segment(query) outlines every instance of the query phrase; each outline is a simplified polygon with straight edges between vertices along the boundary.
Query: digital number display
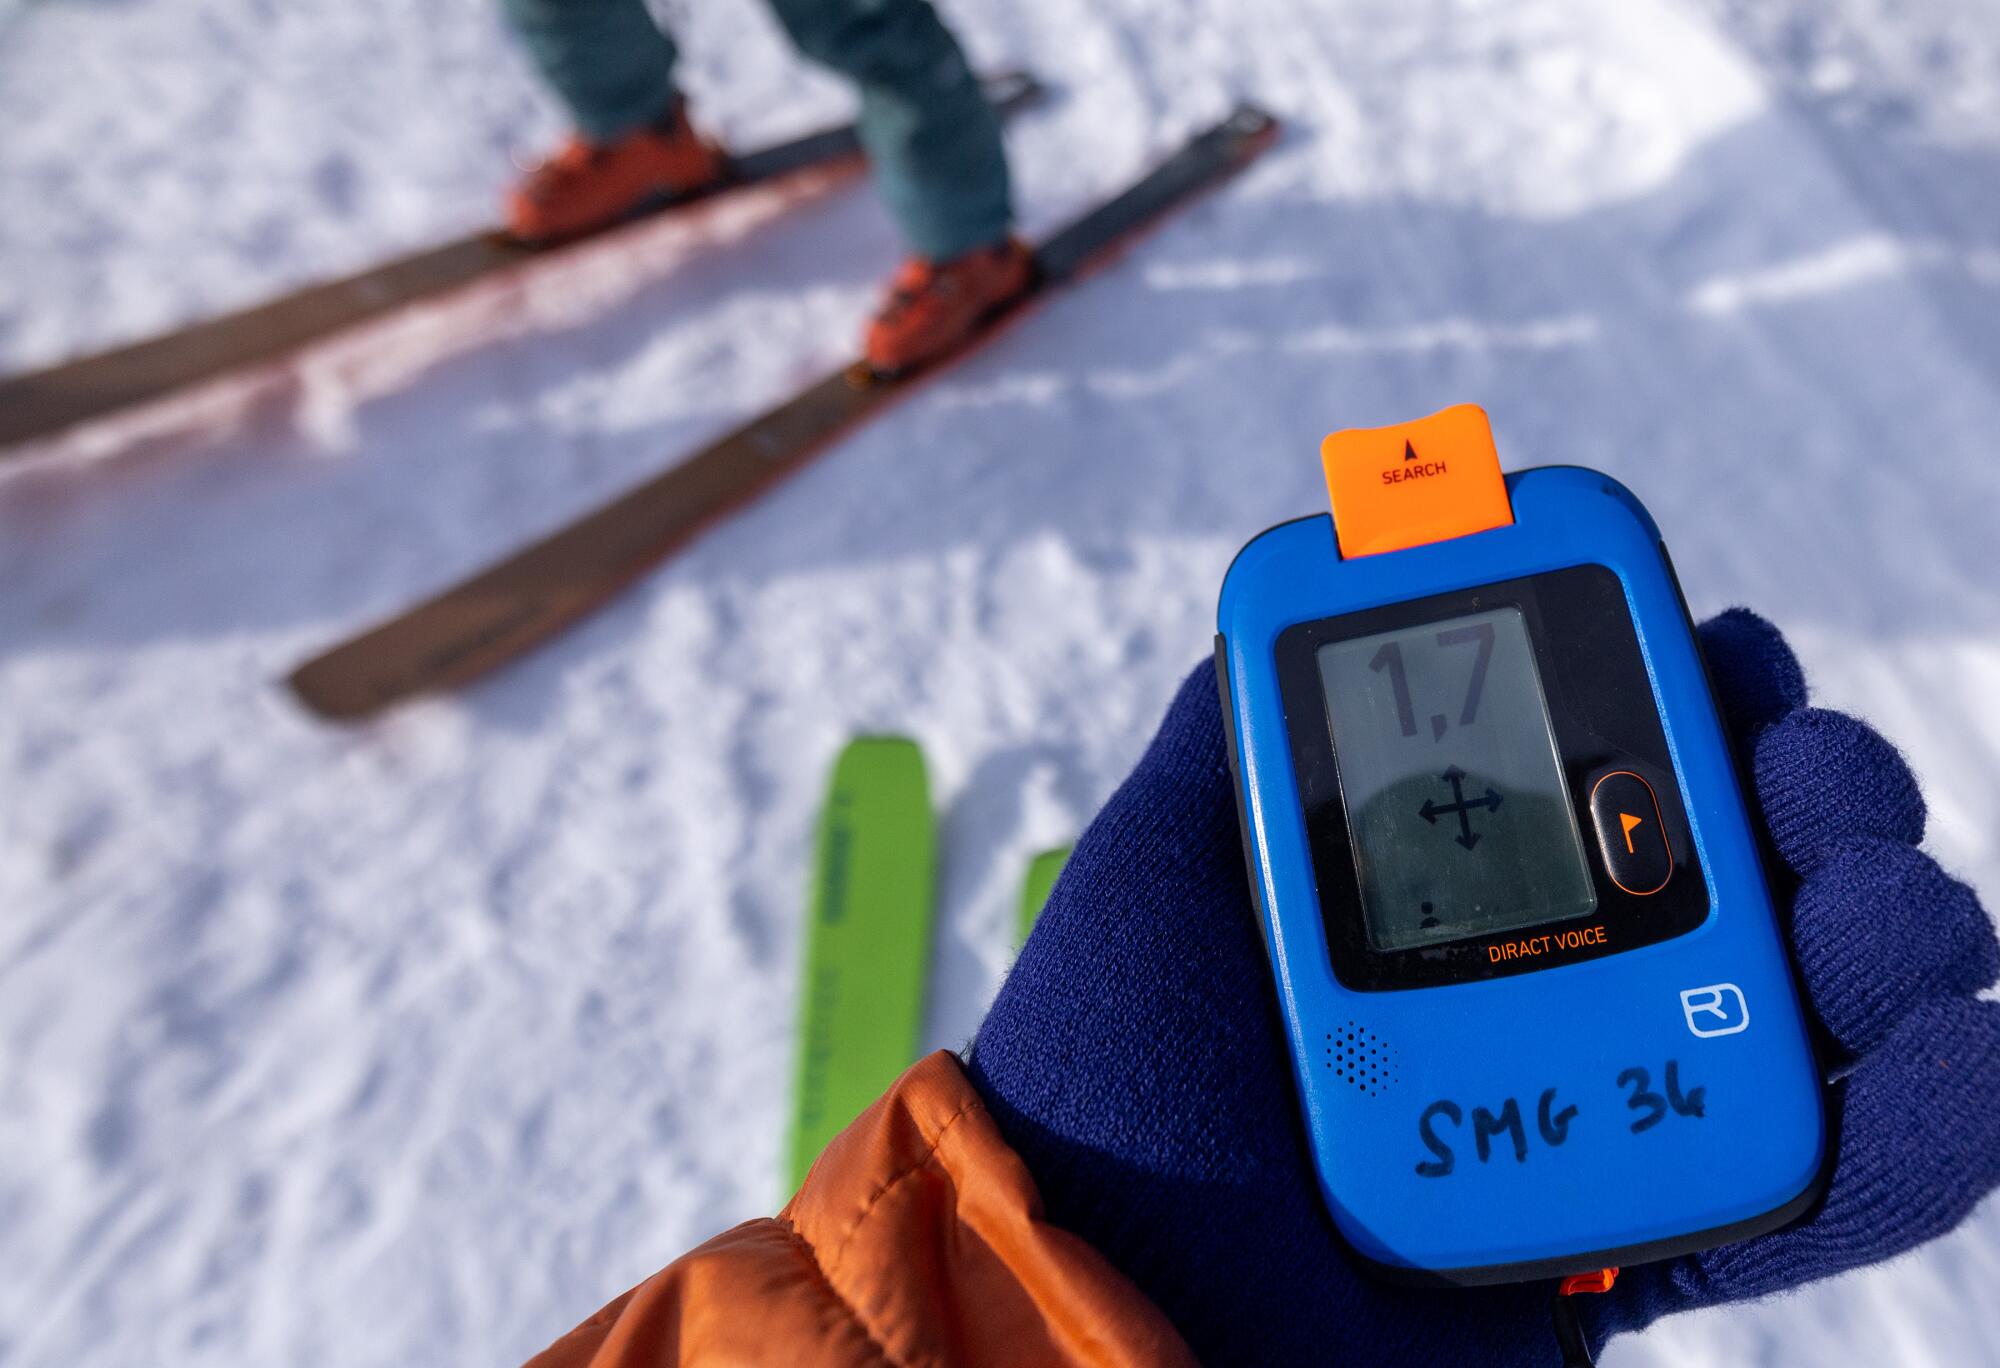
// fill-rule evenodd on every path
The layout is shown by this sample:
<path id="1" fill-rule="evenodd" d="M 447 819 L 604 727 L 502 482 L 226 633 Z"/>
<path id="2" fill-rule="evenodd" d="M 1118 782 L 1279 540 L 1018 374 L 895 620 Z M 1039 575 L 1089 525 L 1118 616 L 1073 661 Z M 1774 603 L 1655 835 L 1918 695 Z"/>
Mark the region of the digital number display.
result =
<path id="1" fill-rule="evenodd" d="M 1317 652 L 1369 944 L 1378 951 L 1401 950 L 1576 918 L 1596 910 L 1597 901 L 1522 611 L 1510 605 L 1461 617 L 1325 644 Z"/>

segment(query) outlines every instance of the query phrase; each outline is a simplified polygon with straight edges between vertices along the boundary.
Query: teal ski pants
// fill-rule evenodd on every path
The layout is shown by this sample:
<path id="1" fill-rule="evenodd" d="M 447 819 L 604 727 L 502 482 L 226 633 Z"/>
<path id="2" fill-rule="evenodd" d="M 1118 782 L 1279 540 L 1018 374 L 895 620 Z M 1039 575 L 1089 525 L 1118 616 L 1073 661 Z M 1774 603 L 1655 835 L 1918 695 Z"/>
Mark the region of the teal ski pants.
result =
<path id="1" fill-rule="evenodd" d="M 854 80 L 862 97 L 858 130 L 886 204 L 916 252 L 943 260 L 1004 238 L 1011 220 L 1010 185 L 997 121 L 960 49 L 927 0 L 769 0 L 773 10 L 802 54 Z M 500 0 L 507 16 L 538 68 L 570 109 L 581 133 L 596 141 L 614 138 L 662 116 L 675 98 L 676 43 L 656 23 L 641 0 Z"/>

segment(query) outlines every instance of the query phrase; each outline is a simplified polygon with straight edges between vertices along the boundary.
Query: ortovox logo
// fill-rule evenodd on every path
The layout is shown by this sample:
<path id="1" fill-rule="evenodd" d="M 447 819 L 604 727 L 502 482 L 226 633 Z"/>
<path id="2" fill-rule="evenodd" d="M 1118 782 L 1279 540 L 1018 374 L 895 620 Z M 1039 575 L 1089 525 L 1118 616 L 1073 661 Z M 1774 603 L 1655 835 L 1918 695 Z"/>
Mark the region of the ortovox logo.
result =
<path id="1" fill-rule="evenodd" d="M 1740 988 L 1728 982 L 1680 991 L 1679 997 L 1689 1030 L 1697 1037 L 1708 1038 L 1737 1034 L 1747 1029 L 1750 1022 L 1746 999 Z"/>

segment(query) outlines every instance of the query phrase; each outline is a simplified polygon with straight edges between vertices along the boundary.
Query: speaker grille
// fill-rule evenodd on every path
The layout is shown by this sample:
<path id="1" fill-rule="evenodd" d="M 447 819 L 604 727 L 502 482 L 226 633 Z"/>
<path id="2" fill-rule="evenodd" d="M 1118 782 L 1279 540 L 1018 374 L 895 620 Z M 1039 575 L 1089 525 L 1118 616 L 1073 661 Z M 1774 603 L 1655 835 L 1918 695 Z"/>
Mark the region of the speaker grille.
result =
<path id="1" fill-rule="evenodd" d="M 1397 1081 L 1399 1066 L 1399 1052 L 1362 1024 L 1350 1020 L 1336 1030 L 1326 1032 L 1325 1066 L 1341 1079 L 1368 1096 L 1379 1096 Z"/>

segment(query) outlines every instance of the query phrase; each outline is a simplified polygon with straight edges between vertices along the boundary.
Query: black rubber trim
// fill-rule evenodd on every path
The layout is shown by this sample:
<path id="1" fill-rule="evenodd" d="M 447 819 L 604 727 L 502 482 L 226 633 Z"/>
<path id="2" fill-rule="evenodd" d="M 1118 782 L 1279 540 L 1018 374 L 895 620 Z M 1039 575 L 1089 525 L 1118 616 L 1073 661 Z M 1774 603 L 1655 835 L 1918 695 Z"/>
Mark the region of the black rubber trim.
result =
<path id="1" fill-rule="evenodd" d="M 1229 679 L 1226 640 L 1219 631 L 1215 636 L 1214 661 L 1227 755 L 1243 853 L 1245 874 L 1254 907 L 1261 921 L 1258 930 L 1267 943 L 1270 935 L 1267 910 L 1262 903 L 1260 882 L 1256 875 L 1257 863 L 1248 821 L 1236 731 L 1236 719 Z"/>

